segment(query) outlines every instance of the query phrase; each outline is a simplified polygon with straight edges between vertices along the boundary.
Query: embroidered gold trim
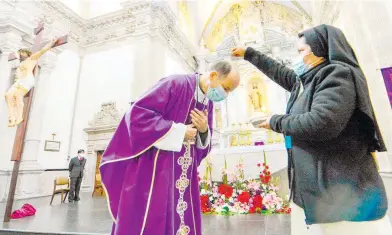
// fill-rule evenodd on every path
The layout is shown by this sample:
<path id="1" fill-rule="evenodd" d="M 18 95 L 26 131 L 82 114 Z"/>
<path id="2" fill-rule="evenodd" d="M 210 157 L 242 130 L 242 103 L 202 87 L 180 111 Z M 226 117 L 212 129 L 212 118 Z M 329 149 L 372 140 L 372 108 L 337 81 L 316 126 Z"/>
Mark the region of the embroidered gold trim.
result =
<path id="1" fill-rule="evenodd" d="M 188 207 L 188 205 L 186 201 L 184 201 L 184 195 L 186 190 L 189 185 L 189 180 L 187 177 L 187 171 L 192 163 L 192 159 L 190 156 L 190 143 L 185 144 L 185 151 L 184 155 L 179 158 L 177 162 L 181 167 L 182 171 L 180 177 L 176 182 L 176 187 L 179 191 L 179 198 L 177 204 L 176 211 L 180 218 L 180 226 L 177 231 L 175 235 L 188 235 L 190 231 L 190 227 L 185 224 L 185 220 L 184 215 Z"/>
<path id="2" fill-rule="evenodd" d="M 192 183 L 194 162 L 194 156 L 191 156 L 192 158 L 191 172 L 190 183 L 190 198 L 191 202 L 192 216 L 194 228 L 194 234 L 196 235 L 197 233 L 197 229 L 195 221 L 194 212 L 194 208 L 192 196 L 193 195 L 192 192 Z"/>
<path id="3" fill-rule="evenodd" d="M 131 156 L 127 158 L 120 159 L 110 160 L 104 163 L 100 163 L 102 164 L 99 166 L 99 169 L 103 166 L 107 164 L 112 163 L 119 162 L 135 158 L 139 156 L 148 150 L 158 142 L 164 138 L 169 134 L 173 127 L 173 125 L 168 132 L 155 142 L 148 147 L 137 154 L 133 156 Z M 111 209 L 110 204 L 109 194 L 105 186 L 105 184 L 103 180 L 102 181 L 101 183 L 105 191 L 107 198 L 107 203 L 109 210 L 109 212 L 114 222 L 115 224 L 116 222 L 116 220 L 113 214 Z"/>

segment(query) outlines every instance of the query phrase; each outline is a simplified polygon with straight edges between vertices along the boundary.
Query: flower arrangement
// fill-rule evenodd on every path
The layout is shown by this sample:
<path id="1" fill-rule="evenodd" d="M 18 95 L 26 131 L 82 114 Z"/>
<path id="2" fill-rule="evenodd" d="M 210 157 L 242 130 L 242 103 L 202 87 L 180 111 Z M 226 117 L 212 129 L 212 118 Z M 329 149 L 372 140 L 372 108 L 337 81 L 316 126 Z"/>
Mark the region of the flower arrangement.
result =
<path id="1" fill-rule="evenodd" d="M 279 189 L 276 185 L 278 184 L 278 179 L 273 178 L 266 162 L 266 158 L 264 153 L 264 163 L 258 163 L 257 165 L 260 169 L 260 174 L 258 179 L 251 179 L 245 180 L 244 175 L 244 168 L 243 159 L 240 159 L 233 172 L 228 172 L 226 161 L 222 172 L 222 182 L 218 183 L 213 183 L 211 179 L 212 165 L 208 157 L 205 161 L 206 167 L 206 174 L 201 178 L 199 177 L 201 207 L 202 213 L 209 214 L 231 215 L 244 214 L 288 214 L 292 211 L 289 207 L 288 202 L 283 200 L 278 194 Z"/>

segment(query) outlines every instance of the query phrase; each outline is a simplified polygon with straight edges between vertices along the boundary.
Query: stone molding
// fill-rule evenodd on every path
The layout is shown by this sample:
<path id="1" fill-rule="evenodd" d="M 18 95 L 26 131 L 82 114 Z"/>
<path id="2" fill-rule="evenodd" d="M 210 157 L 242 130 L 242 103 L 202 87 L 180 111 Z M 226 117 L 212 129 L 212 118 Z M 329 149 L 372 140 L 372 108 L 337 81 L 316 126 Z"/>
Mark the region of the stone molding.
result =
<path id="1" fill-rule="evenodd" d="M 99 127 L 104 127 L 114 125 L 118 125 L 118 122 L 119 124 L 121 118 L 119 110 L 117 110 L 115 102 L 106 102 L 108 103 L 103 103 L 101 106 L 101 111 L 95 114 L 93 120 L 89 122 L 90 129 L 91 128 L 97 129 Z"/>
<path id="2" fill-rule="evenodd" d="M 177 18 L 169 6 L 166 2 L 146 1 L 135 2 L 131 0 L 122 3 L 123 8 L 117 11 L 94 18 L 88 19 L 82 18 L 58 0 L 47 1 L 43 0 L 22 1 L 20 0 L 5 0 L 0 3 L 0 12 L 9 17 L 0 17 L 0 33 L 9 30 L 14 31 L 23 38 L 23 46 L 28 47 L 33 44 L 34 37 L 31 33 L 39 22 L 45 22 L 46 39 L 56 36 L 67 34 L 70 36 L 70 42 L 77 45 L 80 50 L 84 50 L 93 47 L 100 46 L 112 41 L 117 41 L 127 39 L 138 39 L 146 36 L 156 37 L 164 42 L 170 50 L 176 52 L 187 65 L 195 71 L 196 66 L 196 62 L 193 58 L 195 51 L 186 37 L 177 26 Z M 27 12 L 34 12 L 34 15 L 25 14 Z M 61 51 L 61 47 L 55 49 L 55 51 Z"/>
<path id="3" fill-rule="evenodd" d="M 115 102 L 109 102 L 101 104 L 101 111 L 97 112 L 94 117 L 89 123 L 89 127 L 84 129 L 84 132 L 88 134 L 87 145 L 87 155 L 93 155 L 97 151 L 101 151 L 105 150 L 115 131 L 122 117 L 122 113 L 117 109 Z"/>
<path id="4" fill-rule="evenodd" d="M 273 48 L 277 47 L 285 54 L 289 55 L 292 53 L 288 52 L 295 48 L 295 43 L 297 40 L 297 38 L 289 35 L 277 29 L 265 28 L 265 33 L 266 37 L 264 42 L 260 43 L 261 42 L 253 42 L 255 43 L 245 45 L 253 48 L 265 54 L 272 54 Z M 222 60 L 230 56 L 229 50 L 233 47 L 233 43 L 236 44 L 232 39 L 229 43 L 226 41 L 222 42 L 222 45 L 219 46 L 220 51 L 215 52 L 211 52 L 200 54 L 197 56 L 199 60 L 204 60 L 208 63 L 212 63 L 216 61 Z M 290 62 L 287 55 L 287 58 L 281 58 L 280 60 L 287 64 L 291 63 Z M 237 64 L 241 64 L 241 62 L 237 62 Z M 224 50 L 225 52 L 221 52 Z"/>

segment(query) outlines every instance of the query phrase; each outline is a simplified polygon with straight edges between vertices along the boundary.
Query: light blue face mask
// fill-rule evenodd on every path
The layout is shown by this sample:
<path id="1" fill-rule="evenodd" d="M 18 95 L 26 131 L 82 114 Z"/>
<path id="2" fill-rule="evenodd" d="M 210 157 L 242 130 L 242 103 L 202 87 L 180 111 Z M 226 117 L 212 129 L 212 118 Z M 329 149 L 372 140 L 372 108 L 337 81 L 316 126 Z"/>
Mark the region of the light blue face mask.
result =
<path id="1" fill-rule="evenodd" d="M 304 62 L 304 57 L 302 56 L 300 56 L 294 60 L 293 63 L 292 68 L 297 75 L 298 76 L 300 76 L 304 74 L 308 71 L 309 71 L 310 67 L 306 64 Z"/>
<path id="2" fill-rule="evenodd" d="M 214 102 L 219 102 L 227 98 L 228 94 L 220 84 L 215 88 L 211 88 L 210 86 L 206 94 L 208 99 Z"/>

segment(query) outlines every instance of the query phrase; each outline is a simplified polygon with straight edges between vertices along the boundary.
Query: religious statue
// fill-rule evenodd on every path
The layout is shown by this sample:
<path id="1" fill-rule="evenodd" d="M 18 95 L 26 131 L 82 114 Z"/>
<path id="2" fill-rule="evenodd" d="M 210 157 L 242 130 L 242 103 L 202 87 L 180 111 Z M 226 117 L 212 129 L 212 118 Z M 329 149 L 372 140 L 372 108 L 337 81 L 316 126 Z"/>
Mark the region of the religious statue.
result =
<path id="1" fill-rule="evenodd" d="M 262 112 L 262 96 L 257 83 L 255 82 L 253 82 L 251 91 L 249 92 L 249 96 L 251 104 L 253 108 L 254 112 Z"/>
<path id="2" fill-rule="evenodd" d="M 26 49 L 21 49 L 15 53 L 20 62 L 20 63 L 16 71 L 14 84 L 12 85 L 6 93 L 5 96 L 8 108 L 9 118 L 8 127 L 14 127 L 23 122 L 23 117 L 24 103 L 23 99 L 26 94 L 34 87 L 35 83 L 34 71 L 37 65 L 39 58 L 56 44 L 57 40 L 58 39 L 54 39 L 47 44 L 44 48 L 34 54 L 30 51 Z"/>

